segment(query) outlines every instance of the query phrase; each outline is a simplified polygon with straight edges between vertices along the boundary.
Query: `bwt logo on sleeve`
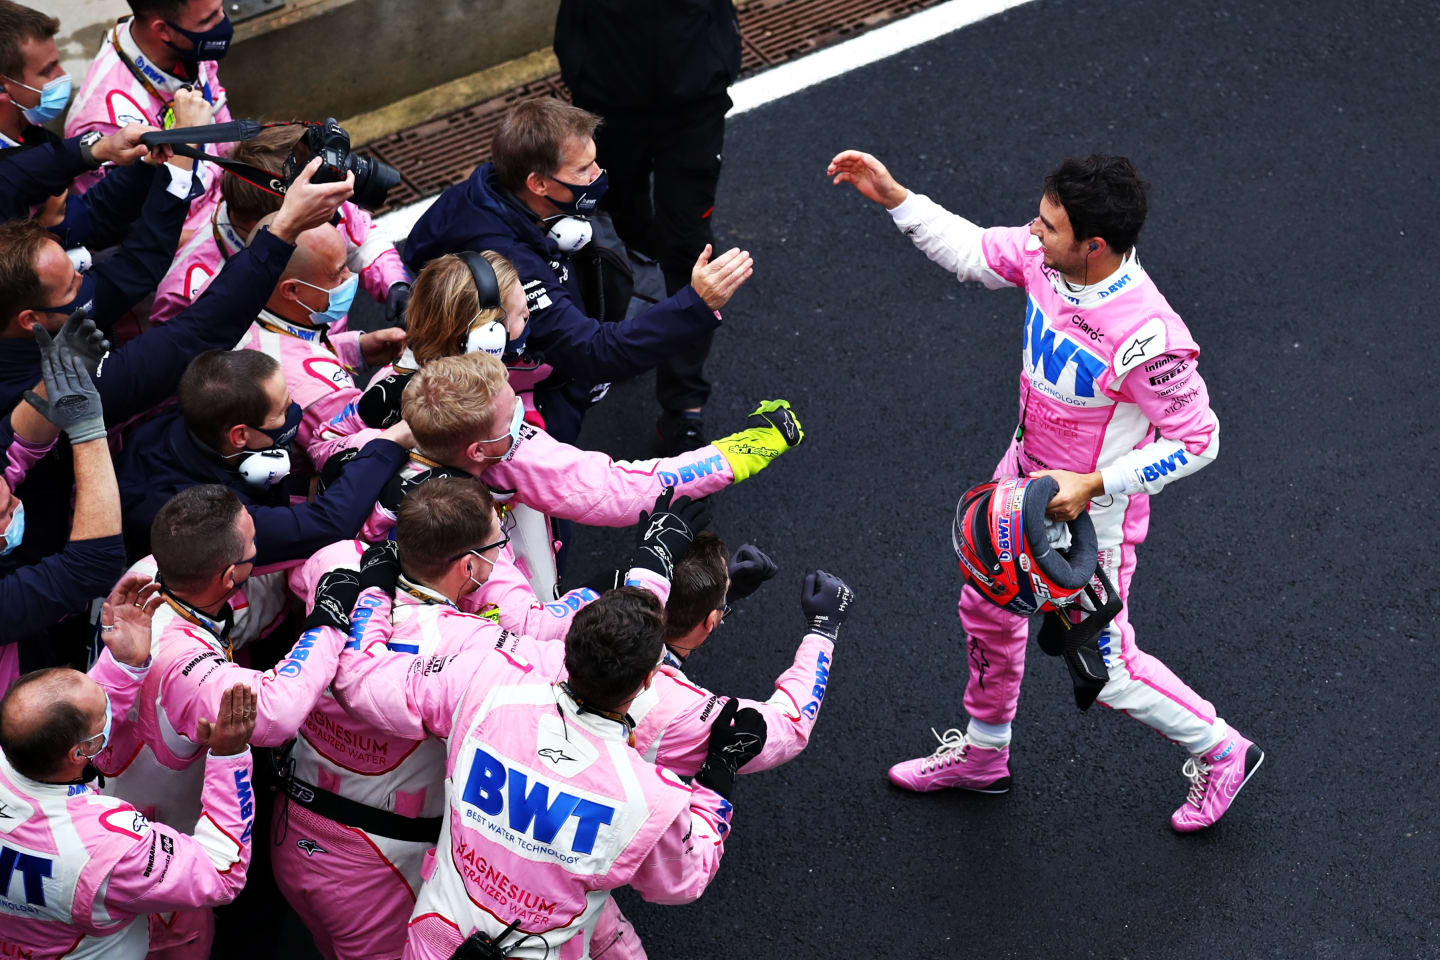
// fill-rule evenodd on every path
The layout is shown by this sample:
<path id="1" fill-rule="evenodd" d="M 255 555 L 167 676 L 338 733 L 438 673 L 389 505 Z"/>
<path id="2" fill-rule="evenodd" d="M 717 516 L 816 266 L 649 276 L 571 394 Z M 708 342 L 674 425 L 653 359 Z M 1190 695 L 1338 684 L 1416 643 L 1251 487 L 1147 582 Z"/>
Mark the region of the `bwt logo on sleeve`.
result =
<path id="1" fill-rule="evenodd" d="M 508 810 L 508 826 L 513 831 L 533 837 L 538 843 L 551 844 L 572 817 L 577 821 L 571 851 L 578 854 L 590 854 L 593 850 L 599 828 L 613 821 L 615 808 L 557 790 L 552 803 L 550 799 L 552 787 L 537 778 L 532 782 L 523 772 L 508 769 L 502 762 L 477 746 L 462 796 L 463 801 L 476 807 L 490 817 L 497 817 Z"/>
<path id="2" fill-rule="evenodd" d="M 708 458 L 678 467 L 678 472 L 666 471 L 659 471 L 657 475 L 663 485 L 677 487 L 720 471 L 723 466 L 723 455 L 717 454 Z"/>

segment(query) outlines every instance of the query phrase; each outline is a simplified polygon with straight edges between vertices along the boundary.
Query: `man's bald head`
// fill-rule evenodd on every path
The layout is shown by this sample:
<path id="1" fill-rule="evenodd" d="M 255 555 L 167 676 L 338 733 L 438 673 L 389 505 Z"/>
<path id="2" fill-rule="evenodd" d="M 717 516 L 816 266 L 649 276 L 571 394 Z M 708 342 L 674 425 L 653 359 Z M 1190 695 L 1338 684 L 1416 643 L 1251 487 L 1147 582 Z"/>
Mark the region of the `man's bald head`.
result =
<path id="1" fill-rule="evenodd" d="M 84 758 L 70 752 L 100 732 L 105 712 L 105 695 L 97 683 L 85 674 L 69 668 L 49 668 L 28 673 L 19 678 L 0 701 L 0 748 L 16 771 L 34 780 L 65 782 L 76 778 L 84 766 Z"/>
<path id="2" fill-rule="evenodd" d="M 327 291 L 337 286 L 349 277 L 346 265 L 347 250 L 344 238 L 334 226 L 325 224 L 301 233 L 297 239 L 296 248 L 266 306 L 268 310 L 283 318 L 299 323 L 309 323 L 310 311 L 323 311 L 328 303 Z"/>

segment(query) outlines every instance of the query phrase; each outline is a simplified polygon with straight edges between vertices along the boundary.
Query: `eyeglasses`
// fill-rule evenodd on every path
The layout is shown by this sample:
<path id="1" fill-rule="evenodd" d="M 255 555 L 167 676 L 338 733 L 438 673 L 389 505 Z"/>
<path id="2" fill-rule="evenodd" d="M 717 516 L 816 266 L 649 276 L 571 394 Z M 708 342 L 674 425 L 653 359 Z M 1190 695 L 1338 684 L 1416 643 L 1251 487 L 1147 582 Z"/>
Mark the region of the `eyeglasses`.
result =
<path id="1" fill-rule="evenodd" d="M 447 564 L 468 555 L 472 554 L 493 563 L 483 556 L 483 553 L 495 548 L 504 548 L 510 541 L 510 536 L 502 536 L 501 540 L 476 548 L 467 549 L 450 557 Z"/>

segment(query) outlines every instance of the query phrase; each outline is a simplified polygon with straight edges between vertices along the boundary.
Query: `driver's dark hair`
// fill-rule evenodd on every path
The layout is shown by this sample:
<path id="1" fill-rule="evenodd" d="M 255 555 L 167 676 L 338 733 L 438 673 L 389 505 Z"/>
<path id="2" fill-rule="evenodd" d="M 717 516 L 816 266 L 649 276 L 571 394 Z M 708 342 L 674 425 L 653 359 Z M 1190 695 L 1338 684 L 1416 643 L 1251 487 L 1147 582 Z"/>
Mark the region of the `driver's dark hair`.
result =
<path id="1" fill-rule="evenodd" d="M 5 722 L 13 710 L 12 700 L 24 688 L 36 682 L 54 681 L 58 675 L 71 672 L 68 668 L 52 667 L 29 672 L 17 679 L 0 701 L 0 747 L 11 766 L 20 774 L 34 780 L 45 781 L 59 770 L 68 751 L 85 740 L 89 734 L 87 717 L 74 703 L 61 697 L 48 700 L 40 718 L 32 718 L 25 734 L 17 734 L 13 728 L 15 724 Z"/>
<path id="2" fill-rule="evenodd" d="M 187 427 L 194 436 L 213 450 L 219 451 L 226 432 L 235 425 L 259 426 L 264 424 L 271 402 L 264 385 L 280 368 L 278 362 L 267 354 L 254 350 L 211 350 L 194 357 L 182 376 L 177 390 L 180 411 Z"/>
<path id="3" fill-rule="evenodd" d="M 1125 157 L 1094 154 L 1084 158 L 1069 158 L 1044 179 L 1044 196 L 1065 208 L 1076 242 L 1099 236 L 1117 253 L 1124 254 L 1134 246 L 1145 220 L 1148 208 L 1148 183 L 1141 179 L 1130 160 Z"/>
<path id="4" fill-rule="evenodd" d="M 638 691 L 661 655 L 664 620 L 664 610 L 658 598 L 648 591 L 637 587 L 625 586 L 608 592 L 576 614 L 565 639 L 565 664 L 570 689 L 577 699 L 592 709 L 613 710 Z"/>

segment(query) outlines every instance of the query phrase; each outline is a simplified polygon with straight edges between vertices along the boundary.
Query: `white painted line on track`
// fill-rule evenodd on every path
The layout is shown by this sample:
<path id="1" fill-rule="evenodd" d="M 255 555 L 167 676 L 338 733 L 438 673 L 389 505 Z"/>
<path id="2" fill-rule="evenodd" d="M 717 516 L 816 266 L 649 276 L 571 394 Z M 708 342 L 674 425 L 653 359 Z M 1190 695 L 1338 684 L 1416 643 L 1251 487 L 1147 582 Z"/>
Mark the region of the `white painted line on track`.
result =
<path id="1" fill-rule="evenodd" d="M 736 83 L 729 91 L 734 105 L 728 115 L 732 117 L 936 38 L 1032 0 L 949 0 L 944 3 L 867 32 L 849 40 L 783 64 Z M 432 196 L 383 215 L 376 220 L 383 230 L 397 240 L 405 237 L 434 201 Z"/>

